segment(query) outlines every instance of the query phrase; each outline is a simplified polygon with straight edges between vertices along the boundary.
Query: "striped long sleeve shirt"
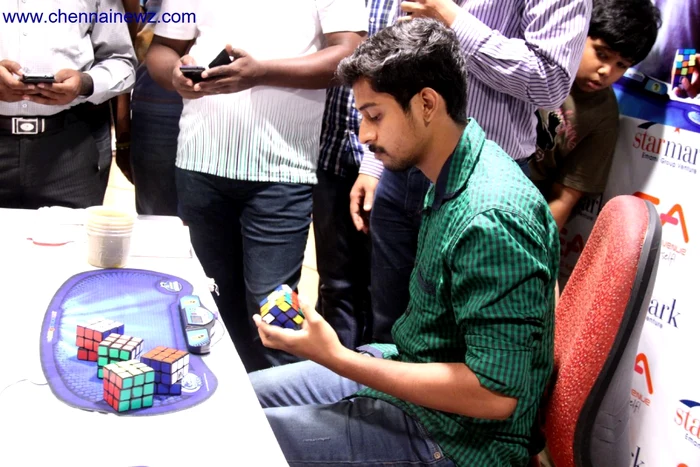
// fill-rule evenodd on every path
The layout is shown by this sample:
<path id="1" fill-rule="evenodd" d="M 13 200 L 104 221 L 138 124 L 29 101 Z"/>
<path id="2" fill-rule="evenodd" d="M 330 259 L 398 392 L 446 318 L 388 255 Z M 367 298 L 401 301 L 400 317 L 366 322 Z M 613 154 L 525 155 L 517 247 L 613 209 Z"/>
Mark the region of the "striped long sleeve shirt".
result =
<path id="1" fill-rule="evenodd" d="M 452 26 L 457 34 L 468 62 L 468 116 L 476 119 L 485 131 L 488 138 L 494 141 L 514 159 L 524 159 L 535 153 L 536 133 L 536 121 L 535 112 L 537 108 L 551 109 L 558 108 L 567 97 L 582 55 L 592 8 L 592 0 L 459 0 L 462 9 Z M 381 175 L 381 166 L 374 157 L 362 157 L 371 154 L 358 143 L 350 155 L 341 160 L 334 159 L 331 152 L 321 152 L 319 167 L 340 173 L 344 164 L 357 166 L 362 161 L 360 172 L 377 176 Z M 359 128 L 358 116 L 350 113 L 347 127 L 343 131 Z M 327 108 L 325 122 L 339 117 Z M 401 2 L 395 2 L 397 10 Z"/>

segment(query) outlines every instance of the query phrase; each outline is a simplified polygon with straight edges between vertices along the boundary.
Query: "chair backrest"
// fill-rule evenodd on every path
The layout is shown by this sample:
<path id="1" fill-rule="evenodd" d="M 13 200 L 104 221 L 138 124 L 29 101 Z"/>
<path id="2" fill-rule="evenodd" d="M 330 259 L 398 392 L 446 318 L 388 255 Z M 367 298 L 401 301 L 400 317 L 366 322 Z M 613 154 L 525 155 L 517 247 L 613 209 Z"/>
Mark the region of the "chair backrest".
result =
<path id="1" fill-rule="evenodd" d="M 629 427 L 631 382 L 639 340 L 656 275 L 661 243 L 661 226 L 657 212 L 651 203 L 632 196 L 618 196 L 609 201 L 603 208 L 575 267 L 565 287 L 555 312 L 555 359 L 553 385 L 546 401 L 545 434 L 555 467 L 607 467 L 628 466 L 630 457 Z"/>

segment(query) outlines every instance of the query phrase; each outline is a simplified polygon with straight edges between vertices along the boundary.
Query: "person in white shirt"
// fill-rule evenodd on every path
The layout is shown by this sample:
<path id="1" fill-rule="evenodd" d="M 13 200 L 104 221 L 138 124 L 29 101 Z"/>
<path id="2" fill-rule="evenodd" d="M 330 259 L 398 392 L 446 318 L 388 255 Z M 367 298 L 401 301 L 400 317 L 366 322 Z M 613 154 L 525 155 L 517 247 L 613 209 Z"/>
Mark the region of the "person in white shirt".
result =
<path id="1" fill-rule="evenodd" d="M 259 311 L 259 302 L 282 283 L 295 288 L 299 281 L 312 208 L 312 185 L 316 183 L 316 169 L 326 88 L 332 81 L 338 62 L 355 50 L 368 26 L 364 0 L 334 0 L 191 2 L 184 0 L 164 0 L 160 14 L 191 12 L 197 17 L 194 23 L 158 23 L 146 61 L 151 76 L 165 88 L 177 90 L 184 98 L 176 162 L 179 216 L 189 225 L 193 245 L 206 273 L 218 283 L 217 306 L 248 372 L 295 360 L 290 355 L 265 349 L 260 343 L 251 318 Z M 194 83 L 179 72 L 180 65 L 208 65 L 225 47 L 233 63 L 204 71 L 205 82 Z"/>
<path id="2" fill-rule="evenodd" d="M 0 8 L 4 22 L 0 28 L 0 207 L 34 209 L 49 205 L 80 208 L 103 203 L 112 157 L 108 100 L 129 90 L 134 82 L 136 61 L 127 26 L 124 22 L 91 22 L 91 18 L 111 14 L 117 18 L 124 12 L 121 0 L 90 0 L 77 3 L 67 0 L 22 3 L 12 0 L 0 0 Z M 22 77 L 28 74 L 48 74 L 54 76 L 55 83 L 27 84 L 22 82 Z"/>

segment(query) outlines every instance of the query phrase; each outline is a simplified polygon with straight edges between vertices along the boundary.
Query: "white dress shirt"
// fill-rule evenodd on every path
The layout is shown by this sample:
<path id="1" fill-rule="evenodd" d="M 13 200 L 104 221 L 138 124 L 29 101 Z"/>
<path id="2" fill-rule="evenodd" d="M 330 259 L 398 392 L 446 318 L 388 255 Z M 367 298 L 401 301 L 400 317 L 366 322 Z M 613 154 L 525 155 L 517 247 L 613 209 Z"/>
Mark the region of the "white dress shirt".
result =
<path id="1" fill-rule="evenodd" d="M 98 104 L 129 90 L 134 84 L 136 60 L 127 25 L 115 13 L 124 13 L 122 0 L 0 0 L 0 60 L 6 59 L 18 62 L 25 73 L 45 73 L 54 74 L 62 69 L 73 69 L 88 73 L 92 77 L 94 88 L 93 95 L 78 98 L 66 106 L 45 105 L 26 101 L 11 103 L 0 101 L 0 116 L 39 116 L 52 115 L 83 102 Z M 82 18 L 89 18 L 89 13 L 96 13 L 98 20 L 93 24 L 85 22 L 70 22 L 69 13 L 86 13 Z M 23 21 L 13 14 L 43 14 L 39 19 Z M 59 11 L 68 15 L 59 15 Z M 104 21 L 99 21 L 100 15 Z"/>

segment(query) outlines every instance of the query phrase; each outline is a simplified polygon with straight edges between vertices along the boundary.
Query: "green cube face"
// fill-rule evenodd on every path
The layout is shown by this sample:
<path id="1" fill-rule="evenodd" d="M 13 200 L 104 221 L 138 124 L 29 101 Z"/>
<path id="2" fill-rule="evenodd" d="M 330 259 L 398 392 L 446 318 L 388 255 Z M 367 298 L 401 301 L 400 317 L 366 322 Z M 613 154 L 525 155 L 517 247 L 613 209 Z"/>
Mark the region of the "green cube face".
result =
<path id="1" fill-rule="evenodd" d="M 142 397 L 143 395 L 143 386 L 135 386 L 132 391 L 133 397 Z"/>
<path id="2" fill-rule="evenodd" d="M 153 396 L 147 396 L 143 397 L 142 407 L 146 408 L 147 407 L 152 407 L 153 405 Z"/>
<path id="3" fill-rule="evenodd" d="M 119 403 L 118 410 L 119 412 L 123 412 L 124 411 L 129 410 L 130 406 L 130 402 L 128 401 L 122 401 Z"/>
<path id="4" fill-rule="evenodd" d="M 98 366 L 102 367 L 108 364 L 109 364 L 109 359 L 106 357 L 101 356 L 100 358 L 99 356 L 97 362 Z"/>
<path id="5" fill-rule="evenodd" d="M 142 406 L 142 402 L 141 398 L 136 398 L 131 401 L 131 409 L 140 409 Z"/>
<path id="6" fill-rule="evenodd" d="M 102 379 L 103 377 L 103 368 L 98 368 L 97 375 L 99 379 Z"/>
<path id="7" fill-rule="evenodd" d="M 152 395 L 154 392 L 154 383 L 146 383 L 143 388 L 143 393 L 145 396 Z"/>
<path id="8" fill-rule="evenodd" d="M 125 361 L 130 359 L 130 354 L 129 352 L 125 350 L 121 350 L 120 353 L 119 359 L 120 357 L 120 359 Z"/>
<path id="9" fill-rule="evenodd" d="M 117 359 L 119 356 L 119 349 L 114 348 L 110 348 L 109 351 L 109 357 L 112 359 Z"/>
<path id="10" fill-rule="evenodd" d="M 140 386 L 144 385 L 144 379 L 145 379 L 143 374 L 139 374 L 141 375 L 136 375 L 134 378 L 134 385 L 136 386 Z"/>
<path id="11" fill-rule="evenodd" d="M 98 355 L 101 356 L 107 356 L 108 352 L 108 348 L 105 346 L 99 346 L 98 349 Z"/>
<path id="12" fill-rule="evenodd" d="M 155 372 L 153 371 L 148 371 L 145 375 L 145 381 L 146 383 L 150 383 L 154 382 L 155 378 Z"/>
<path id="13" fill-rule="evenodd" d="M 131 399 L 132 391 L 129 389 L 122 389 L 120 393 L 120 401 L 127 401 Z"/>
<path id="14" fill-rule="evenodd" d="M 123 381 L 122 387 L 125 389 L 129 389 L 133 387 L 134 383 L 132 376 L 127 378 L 124 378 Z"/>

